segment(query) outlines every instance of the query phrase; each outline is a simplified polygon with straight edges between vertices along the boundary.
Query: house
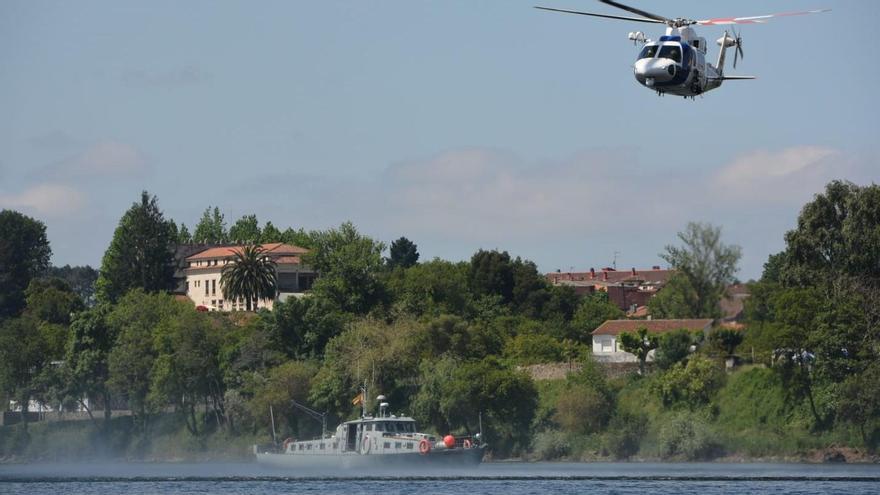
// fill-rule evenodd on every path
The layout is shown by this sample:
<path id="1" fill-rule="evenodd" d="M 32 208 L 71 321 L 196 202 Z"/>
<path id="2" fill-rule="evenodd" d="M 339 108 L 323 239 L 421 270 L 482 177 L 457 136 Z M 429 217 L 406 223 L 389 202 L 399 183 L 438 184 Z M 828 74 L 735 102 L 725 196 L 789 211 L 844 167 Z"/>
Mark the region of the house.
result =
<path id="1" fill-rule="evenodd" d="M 592 354 L 598 360 L 608 362 L 634 362 L 638 359 L 633 355 L 622 350 L 619 343 L 619 335 L 624 332 L 636 333 L 640 328 L 644 328 L 651 334 L 660 334 L 682 329 L 692 332 L 708 332 L 713 323 L 713 319 L 667 319 L 663 320 L 610 320 L 606 321 L 592 332 Z M 653 360 L 653 351 L 648 355 L 648 361 Z"/>
<path id="2" fill-rule="evenodd" d="M 732 284 L 726 288 L 725 295 L 720 302 L 721 311 L 723 315 L 721 325 L 727 328 L 737 329 L 741 329 L 743 325 L 745 301 L 750 295 L 748 286 L 744 284 Z"/>
<path id="3" fill-rule="evenodd" d="M 187 297 L 198 306 L 202 306 L 211 311 L 219 311 L 242 310 L 246 308 L 244 301 L 224 301 L 221 278 L 223 268 L 234 261 L 236 254 L 241 252 L 243 246 L 223 246 L 206 249 L 186 258 L 187 266 L 184 271 L 186 276 L 185 289 Z M 264 255 L 274 261 L 276 265 L 277 289 L 276 300 L 284 300 L 289 297 L 298 297 L 310 289 L 318 275 L 315 271 L 303 264 L 301 257 L 309 251 L 300 247 L 282 243 L 261 244 Z M 259 300 L 256 308 L 272 308 L 275 300 Z"/>
<path id="4" fill-rule="evenodd" d="M 609 300 L 619 308 L 628 313 L 636 312 L 647 305 L 647 301 L 657 293 L 669 280 L 676 271 L 661 269 L 660 266 L 654 266 L 649 270 L 638 270 L 634 268 L 620 271 L 610 267 L 602 268 L 599 272 L 592 268 L 587 272 L 550 273 L 545 275 L 546 279 L 553 285 L 570 286 L 580 295 L 590 294 L 600 291 L 607 292 Z"/>

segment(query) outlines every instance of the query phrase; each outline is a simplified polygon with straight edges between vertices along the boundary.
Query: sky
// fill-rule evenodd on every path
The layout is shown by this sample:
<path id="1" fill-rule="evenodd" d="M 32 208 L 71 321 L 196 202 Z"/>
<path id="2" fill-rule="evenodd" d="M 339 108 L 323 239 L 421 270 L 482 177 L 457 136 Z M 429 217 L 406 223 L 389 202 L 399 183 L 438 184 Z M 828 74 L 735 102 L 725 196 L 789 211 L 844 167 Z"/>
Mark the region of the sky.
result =
<path id="1" fill-rule="evenodd" d="M 500 249 L 536 262 L 542 272 L 584 270 L 617 264 L 620 269 L 664 265 L 659 255 L 691 220 L 721 226 L 723 242 L 742 246 L 739 279 L 758 278 L 768 255 L 784 249 L 784 233 L 794 227 L 800 208 L 834 178 L 865 185 L 880 182 L 880 153 L 877 92 L 880 66 L 873 57 L 880 2 L 852 0 L 701 2 L 631 0 L 632 4 L 668 17 L 708 18 L 827 8 L 832 12 L 741 26 L 745 56 L 733 73 L 759 77 L 753 81 L 732 81 L 694 101 L 672 96 L 660 97 L 635 82 L 631 66 L 640 49 L 627 40 L 628 31 L 642 30 L 656 39 L 661 27 L 534 10 L 535 1 L 506 0 L 264 1 L 6 1 L 0 2 L 0 207 L 17 210 L 45 222 L 55 265 L 98 265 L 122 213 L 146 191 L 157 196 L 165 216 L 192 228 L 208 206 L 219 206 L 229 224 L 249 213 L 282 228 L 328 229 L 350 220 L 361 232 L 387 243 L 404 235 L 417 244 L 422 259 L 467 260 L 478 249 Z M 622 12 L 590 0 L 536 0 L 539 5 L 615 14 Z M 709 40 L 720 38 L 723 27 L 704 27 L 697 32 Z M 717 58 L 717 45 L 711 45 L 709 59 Z"/>

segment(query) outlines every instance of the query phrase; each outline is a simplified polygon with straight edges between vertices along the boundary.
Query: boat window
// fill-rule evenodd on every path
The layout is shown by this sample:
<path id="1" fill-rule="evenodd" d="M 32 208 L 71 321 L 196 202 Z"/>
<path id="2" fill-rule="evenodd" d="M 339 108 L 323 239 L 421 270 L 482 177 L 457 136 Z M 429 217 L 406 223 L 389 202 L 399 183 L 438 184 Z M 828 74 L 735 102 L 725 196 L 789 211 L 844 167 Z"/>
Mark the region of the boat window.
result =
<path id="1" fill-rule="evenodd" d="M 376 431 L 386 431 L 383 423 L 379 422 L 381 423 L 375 423 L 375 427 Z"/>
<path id="2" fill-rule="evenodd" d="M 658 49 L 658 45 L 650 45 L 644 47 L 639 56 L 638 59 L 653 58 L 656 54 Z"/>
<path id="3" fill-rule="evenodd" d="M 389 442 L 384 442 L 383 449 L 390 449 L 391 445 L 391 443 Z"/>
<path id="4" fill-rule="evenodd" d="M 374 427 L 374 425 L 373 424 L 369 424 L 366 426 L 366 430 L 369 431 L 373 431 Z"/>
<path id="5" fill-rule="evenodd" d="M 661 47 L 658 57 L 661 58 L 667 58 L 679 63 L 681 62 L 681 48 L 678 46 L 669 45 Z"/>
<path id="6" fill-rule="evenodd" d="M 400 424 L 403 428 L 402 432 L 413 433 L 415 432 L 415 424 L 412 422 L 407 422 L 403 423 Z"/>

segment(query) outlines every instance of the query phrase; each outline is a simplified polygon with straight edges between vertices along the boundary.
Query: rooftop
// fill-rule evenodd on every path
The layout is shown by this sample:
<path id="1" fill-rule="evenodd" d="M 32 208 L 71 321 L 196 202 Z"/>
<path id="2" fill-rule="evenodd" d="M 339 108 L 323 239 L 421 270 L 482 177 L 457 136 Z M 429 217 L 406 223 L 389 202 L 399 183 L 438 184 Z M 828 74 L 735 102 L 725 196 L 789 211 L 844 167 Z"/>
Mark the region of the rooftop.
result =
<path id="1" fill-rule="evenodd" d="M 232 246 L 226 246 L 209 248 L 185 259 L 188 261 L 193 261 L 209 259 L 215 259 L 230 258 L 242 251 L 244 246 L 234 245 Z M 269 243 L 260 245 L 263 249 L 265 254 L 275 257 L 296 257 L 308 253 L 308 249 L 292 245 L 281 243 Z"/>
<path id="2" fill-rule="evenodd" d="M 684 329 L 690 331 L 703 331 L 712 325 L 713 319 L 666 319 L 664 320 L 607 320 L 591 333 L 594 335 L 617 335 L 623 332 L 634 332 L 641 328 L 646 328 L 649 333 L 661 333 Z"/>

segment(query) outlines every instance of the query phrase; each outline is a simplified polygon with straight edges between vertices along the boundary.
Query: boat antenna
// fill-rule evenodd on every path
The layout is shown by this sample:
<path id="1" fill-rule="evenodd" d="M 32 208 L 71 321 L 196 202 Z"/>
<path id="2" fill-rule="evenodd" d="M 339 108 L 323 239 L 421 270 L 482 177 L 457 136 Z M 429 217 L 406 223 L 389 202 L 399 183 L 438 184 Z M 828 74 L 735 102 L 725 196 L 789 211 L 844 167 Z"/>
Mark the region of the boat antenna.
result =
<path id="1" fill-rule="evenodd" d="M 271 403 L 269 406 L 270 414 L 271 426 L 272 430 L 273 444 L 277 445 L 277 442 L 275 426 L 273 409 Z"/>
<path id="2" fill-rule="evenodd" d="M 326 412 L 320 413 L 300 403 L 295 400 L 291 399 L 292 404 L 299 409 L 314 419 L 320 421 L 322 425 L 322 431 L 321 438 L 322 440 L 326 438 Z M 273 436 L 274 434 L 274 422 L 273 424 Z"/>
<path id="3" fill-rule="evenodd" d="M 362 387 L 361 388 L 362 397 L 361 401 L 362 411 L 362 419 L 367 417 L 367 408 L 366 403 L 368 395 L 367 392 L 367 383 L 366 378 Z"/>

